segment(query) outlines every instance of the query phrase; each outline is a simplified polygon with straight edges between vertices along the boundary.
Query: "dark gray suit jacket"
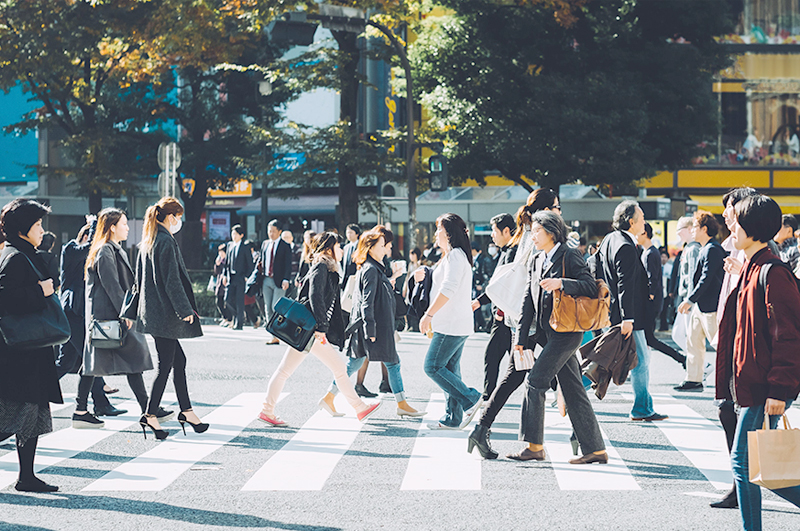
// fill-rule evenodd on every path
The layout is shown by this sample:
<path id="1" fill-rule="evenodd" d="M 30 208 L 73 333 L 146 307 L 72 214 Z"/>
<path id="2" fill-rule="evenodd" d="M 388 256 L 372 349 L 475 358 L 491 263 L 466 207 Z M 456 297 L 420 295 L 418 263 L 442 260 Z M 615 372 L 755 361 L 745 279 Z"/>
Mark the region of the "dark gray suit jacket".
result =
<path id="1" fill-rule="evenodd" d="M 602 276 L 608 286 L 611 298 L 610 319 L 612 325 L 620 324 L 623 320 L 634 320 L 634 330 L 644 330 L 646 323 L 646 301 L 649 297 L 645 270 L 635 243 L 629 235 L 622 231 L 616 230 L 606 236 L 602 243 L 598 252 L 600 262 L 602 266 Z"/>

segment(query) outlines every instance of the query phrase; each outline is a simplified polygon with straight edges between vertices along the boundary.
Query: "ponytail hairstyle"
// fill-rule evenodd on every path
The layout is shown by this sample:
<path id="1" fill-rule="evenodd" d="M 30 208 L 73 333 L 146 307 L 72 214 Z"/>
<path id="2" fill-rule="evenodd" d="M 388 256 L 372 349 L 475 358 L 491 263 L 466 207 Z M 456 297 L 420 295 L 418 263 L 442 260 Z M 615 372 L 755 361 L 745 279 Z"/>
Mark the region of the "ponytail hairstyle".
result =
<path id="1" fill-rule="evenodd" d="M 155 204 L 149 207 L 146 211 L 144 220 L 142 240 L 140 244 L 140 251 L 148 255 L 152 255 L 159 223 L 163 222 L 167 216 L 172 215 L 179 217 L 183 215 L 184 208 L 176 198 L 172 197 L 164 197 Z"/>
<path id="2" fill-rule="evenodd" d="M 380 225 L 364 232 L 359 237 L 357 249 L 353 252 L 352 257 L 353 262 L 359 267 L 363 265 L 366 261 L 372 248 L 378 243 L 381 238 L 384 238 L 384 242 L 386 243 L 385 237 L 381 230 L 379 230 Z"/>
<path id="3" fill-rule="evenodd" d="M 456 214 L 452 213 L 446 213 L 438 217 L 436 221 L 436 225 L 442 228 L 445 232 L 447 236 L 449 244 L 452 249 L 461 248 L 472 267 L 473 262 L 470 242 L 466 224 L 462 218 Z"/>
<path id="4" fill-rule="evenodd" d="M 97 224 L 96 229 L 85 264 L 85 278 L 88 279 L 88 272 L 94 265 L 98 254 L 100 250 L 111 238 L 111 227 L 117 224 L 125 213 L 123 210 L 115 208 L 106 208 L 99 213 L 97 217 Z"/>
<path id="5" fill-rule="evenodd" d="M 530 193 L 525 204 L 517 211 L 515 220 L 517 228 L 511 241 L 511 245 L 518 245 L 521 241 L 526 226 L 530 228 L 532 215 L 537 212 L 549 208 L 553 208 L 558 197 L 556 193 L 551 189 L 540 188 Z"/>

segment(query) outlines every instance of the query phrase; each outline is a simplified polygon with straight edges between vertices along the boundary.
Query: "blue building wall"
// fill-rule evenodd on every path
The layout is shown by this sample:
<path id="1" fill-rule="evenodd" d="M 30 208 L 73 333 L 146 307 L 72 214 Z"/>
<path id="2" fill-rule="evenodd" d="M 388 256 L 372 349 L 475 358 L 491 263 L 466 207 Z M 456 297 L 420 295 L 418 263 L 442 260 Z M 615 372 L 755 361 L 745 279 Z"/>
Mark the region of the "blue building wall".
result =
<path id="1" fill-rule="evenodd" d="M 36 165 L 38 161 L 38 140 L 33 132 L 23 136 L 0 134 L 0 183 L 37 181 L 37 175 L 35 169 L 27 166 Z M 24 113 L 36 107 L 34 103 L 27 101 L 27 97 L 20 88 L 15 88 L 7 94 L 0 92 L 0 128 L 18 122 Z"/>

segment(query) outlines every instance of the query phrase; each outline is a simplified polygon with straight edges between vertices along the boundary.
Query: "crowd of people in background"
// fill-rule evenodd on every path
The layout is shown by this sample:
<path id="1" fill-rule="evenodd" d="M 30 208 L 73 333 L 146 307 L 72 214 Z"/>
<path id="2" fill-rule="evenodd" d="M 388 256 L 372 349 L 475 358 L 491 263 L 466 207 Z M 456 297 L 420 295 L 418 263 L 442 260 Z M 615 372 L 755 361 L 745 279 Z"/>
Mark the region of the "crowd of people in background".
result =
<path id="1" fill-rule="evenodd" d="M 433 241 L 409 251 L 406 262 L 389 227 L 348 225 L 343 238 L 336 231 L 304 232 L 301 245 L 276 219 L 266 225 L 268 239 L 260 243 L 248 241 L 241 225 L 232 226 L 230 242 L 218 246 L 209 290 L 213 291 L 221 325 L 238 332 L 247 324 L 269 328 L 282 298 L 304 301 L 316 320 L 313 340 L 304 351 L 289 346 L 269 381 L 260 420 L 275 428 L 290 424 L 275 412 L 283 386 L 310 352 L 330 369 L 334 382 L 322 392 L 317 406 L 334 417 L 342 416 L 333 401 L 340 391 L 360 421 L 368 421 L 381 404 L 363 382 L 369 365 L 379 365 L 382 375 L 379 392 L 394 397 L 397 417 L 413 419 L 426 415 L 407 399 L 397 345 L 401 331 L 420 332 L 431 338 L 422 370 L 445 394 L 445 414 L 427 427 L 432 430 L 460 430 L 479 420 L 464 442 L 486 459 L 499 458 L 491 446 L 491 426 L 513 392 L 525 384 L 519 438 L 526 446 L 506 457 L 517 461 L 544 460 L 545 395 L 555 389 L 559 408 L 573 425 L 573 465 L 610 462 L 588 392 L 606 392 L 581 359 L 598 363 L 605 355 L 627 360 L 621 379 L 630 376 L 633 392 L 631 422 L 668 422 L 654 407 L 650 386 L 651 349 L 666 354 L 685 369 L 684 379 L 673 388 L 678 393 L 702 392 L 712 376 L 735 481 L 732 490 L 712 507 L 739 507 L 745 529 L 760 529 L 761 501 L 759 487 L 749 482 L 747 434 L 758 428 L 767 413 L 773 426 L 800 393 L 800 315 L 798 223 L 771 199 L 750 188 L 736 188 L 723 196 L 723 226 L 714 214 L 700 210 L 677 220 L 678 253 L 673 257 L 658 241 L 638 202 L 625 199 L 615 209 L 609 234 L 592 244 L 563 222 L 559 197 L 552 189 L 536 189 L 514 215 L 500 212 L 491 219 L 491 243 L 485 248 L 471 237 L 465 221 L 448 212 L 438 217 Z M 58 380 L 68 374 L 79 374 L 73 428 L 103 429 L 102 417 L 124 414 L 106 398 L 119 390 L 107 385 L 103 378 L 124 374 L 141 410 L 140 426 L 160 441 L 171 435 L 162 425 L 176 416 L 160 406 L 171 373 L 180 409 L 176 420 L 201 434 L 210 428 L 193 412 L 186 374 L 187 357 L 179 340 L 203 335 L 191 282 L 174 235 L 181 229 L 183 208 L 175 198 L 164 198 L 147 210 L 135 263 L 121 247 L 129 232 L 126 213 L 113 207 L 88 218 L 76 238 L 62 247 L 60 263 L 53 251 L 55 237 L 41 226 L 50 209 L 34 200 L 16 199 L 3 208 L 0 218 L 0 316 L 35 316 L 56 296 L 71 332 L 69 341 L 23 352 L 3 341 L 0 345 L 0 441 L 15 435 L 20 469 L 17 490 L 39 492 L 58 490 L 35 477 L 33 465 L 38 437 L 53 430 L 48 402 L 63 403 Z M 553 322 L 554 294 L 598 299 L 603 285 L 609 292 L 608 328 L 564 331 Z M 483 357 L 483 385 L 471 385 L 461 377 L 462 355 L 467 338 L 478 331 L 490 334 Z M 496 287 L 511 270 L 523 275 L 525 288 L 511 300 L 499 296 Z M 105 323 L 117 321 L 123 330 L 120 346 L 94 341 Z M 800 507 L 800 486 L 774 490 L 779 495 Z M 156 369 L 156 375 L 148 394 L 142 373 Z M 674 347 L 655 333 L 671 328 Z M 145 335 L 154 339 L 157 361 L 154 365 Z M 267 345 L 281 344 L 280 338 L 266 333 Z M 716 350 L 716 360 L 707 359 L 707 342 Z M 507 372 L 500 379 L 500 365 L 508 354 Z"/>

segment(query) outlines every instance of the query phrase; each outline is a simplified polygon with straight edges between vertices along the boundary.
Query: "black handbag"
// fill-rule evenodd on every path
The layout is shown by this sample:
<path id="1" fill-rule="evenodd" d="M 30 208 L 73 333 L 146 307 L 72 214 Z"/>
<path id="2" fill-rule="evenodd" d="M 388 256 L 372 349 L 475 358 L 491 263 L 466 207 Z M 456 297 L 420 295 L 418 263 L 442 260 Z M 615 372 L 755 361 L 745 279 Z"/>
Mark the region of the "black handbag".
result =
<path id="1" fill-rule="evenodd" d="M 45 298 L 45 308 L 37 312 L 19 315 L 11 314 L 0 317 L 0 333 L 5 344 L 12 349 L 27 350 L 32 350 L 64 344 L 71 338 L 71 332 L 69 323 L 58 298 L 53 294 Z M 25 253 L 19 253 L 24 255 L 41 281 L 43 276 Z M 5 260 L 9 260 L 11 256 L 18 253 L 12 253 Z"/>
<path id="2" fill-rule="evenodd" d="M 316 325 L 316 319 L 308 306 L 301 302 L 282 297 L 275 305 L 274 312 L 267 325 L 267 330 L 275 337 L 281 340 L 297 351 L 306 352 L 310 350 L 314 340 L 314 333 Z"/>
<path id="3" fill-rule="evenodd" d="M 90 327 L 90 344 L 93 348 L 110 349 L 118 349 L 122 347 L 124 343 L 126 332 L 126 328 L 121 319 L 115 320 L 92 320 Z"/>

